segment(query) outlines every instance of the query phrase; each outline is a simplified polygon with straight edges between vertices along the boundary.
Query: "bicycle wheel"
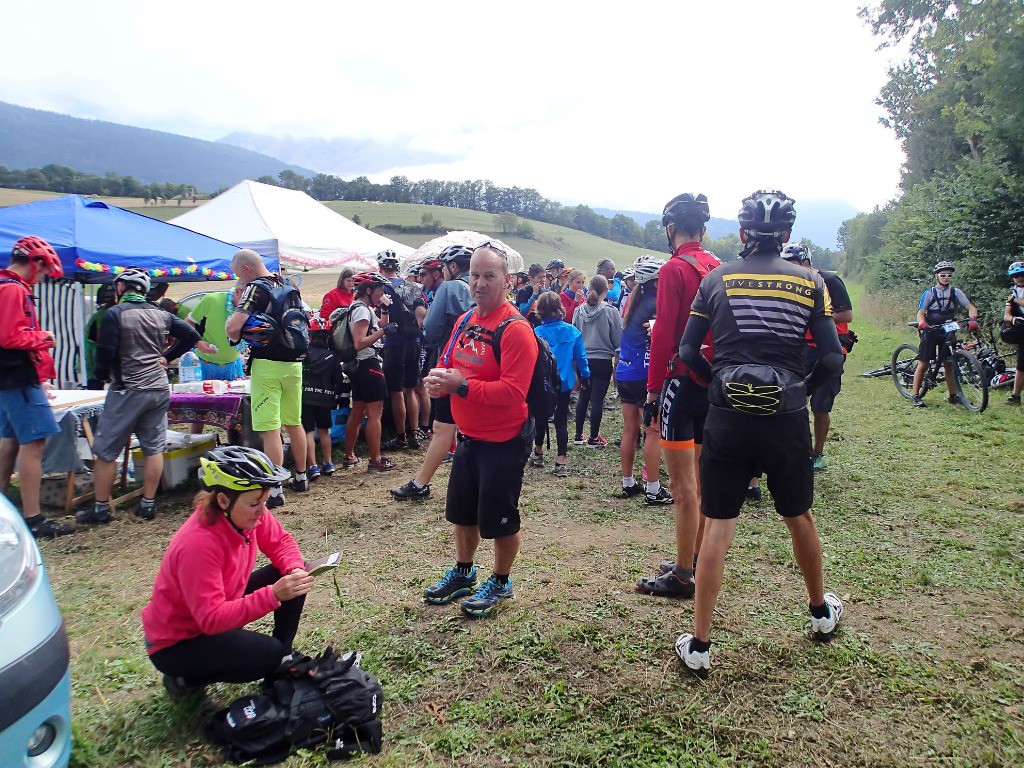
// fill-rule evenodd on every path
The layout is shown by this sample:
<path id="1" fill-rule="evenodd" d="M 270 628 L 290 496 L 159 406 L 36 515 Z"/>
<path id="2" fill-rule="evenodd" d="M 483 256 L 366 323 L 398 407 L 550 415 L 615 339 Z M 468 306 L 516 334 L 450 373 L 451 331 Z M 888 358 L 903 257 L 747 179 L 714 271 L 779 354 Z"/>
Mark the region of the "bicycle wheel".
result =
<path id="1" fill-rule="evenodd" d="M 918 347 L 910 344 L 901 344 L 893 353 L 891 365 L 891 373 L 894 384 L 901 395 L 907 399 L 911 399 L 913 391 L 913 382 L 917 364 Z"/>
<path id="2" fill-rule="evenodd" d="M 962 404 L 970 411 L 980 413 L 986 409 L 988 402 L 988 379 L 986 379 L 982 365 L 972 353 L 957 349 L 952 357 L 956 372 L 958 393 Z"/>

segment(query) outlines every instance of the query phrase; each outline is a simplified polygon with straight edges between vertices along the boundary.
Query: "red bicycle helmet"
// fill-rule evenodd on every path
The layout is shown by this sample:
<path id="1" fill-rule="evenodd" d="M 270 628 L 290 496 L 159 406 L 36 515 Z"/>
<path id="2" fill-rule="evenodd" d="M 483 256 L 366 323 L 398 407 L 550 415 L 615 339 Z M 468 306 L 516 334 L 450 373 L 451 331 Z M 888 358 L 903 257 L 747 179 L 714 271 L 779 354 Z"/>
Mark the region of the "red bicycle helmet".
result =
<path id="1" fill-rule="evenodd" d="M 353 276 L 353 287 L 354 291 L 358 292 L 362 289 L 371 289 L 377 286 L 383 286 L 389 283 L 389 280 L 380 273 L 375 271 L 364 271 Z"/>
<path id="2" fill-rule="evenodd" d="M 444 268 L 444 263 L 439 259 L 428 259 L 424 261 L 421 265 L 421 270 L 440 270 Z"/>
<path id="3" fill-rule="evenodd" d="M 328 331 L 330 328 L 328 321 L 316 314 L 310 313 L 308 328 L 309 332 L 324 331 Z"/>
<path id="4" fill-rule="evenodd" d="M 56 252 L 48 242 L 36 236 L 29 236 L 19 239 L 14 245 L 12 251 L 12 258 L 24 258 L 31 260 L 43 261 L 49 270 L 49 275 L 53 278 L 62 278 L 64 273 L 62 265 Z"/>

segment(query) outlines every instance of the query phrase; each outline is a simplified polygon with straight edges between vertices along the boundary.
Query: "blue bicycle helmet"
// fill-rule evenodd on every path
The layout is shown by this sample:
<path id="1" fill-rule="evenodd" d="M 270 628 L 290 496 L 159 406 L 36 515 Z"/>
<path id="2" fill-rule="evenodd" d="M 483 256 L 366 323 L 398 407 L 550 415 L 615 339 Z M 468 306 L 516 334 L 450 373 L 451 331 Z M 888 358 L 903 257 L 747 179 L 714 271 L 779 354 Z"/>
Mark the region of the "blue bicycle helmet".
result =
<path id="1" fill-rule="evenodd" d="M 1011 277 L 1019 275 L 1024 275 L 1024 261 L 1016 261 L 1009 265 L 1007 269 L 1007 275 Z"/>
<path id="2" fill-rule="evenodd" d="M 262 348 L 267 346 L 273 338 L 276 330 L 276 326 L 273 320 L 268 315 L 261 313 L 254 313 L 249 316 L 242 328 L 240 337 L 254 348 Z"/>

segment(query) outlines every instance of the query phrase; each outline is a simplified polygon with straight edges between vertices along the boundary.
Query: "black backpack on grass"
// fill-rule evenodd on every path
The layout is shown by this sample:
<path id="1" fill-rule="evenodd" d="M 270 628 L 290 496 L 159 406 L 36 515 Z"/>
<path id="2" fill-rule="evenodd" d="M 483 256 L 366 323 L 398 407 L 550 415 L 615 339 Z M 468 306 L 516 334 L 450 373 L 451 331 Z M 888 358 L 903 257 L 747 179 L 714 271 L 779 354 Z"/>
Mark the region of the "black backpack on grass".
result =
<path id="1" fill-rule="evenodd" d="M 344 759 L 360 753 L 379 754 L 382 743 L 382 730 L 379 718 L 383 699 L 382 689 L 376 678 L 359 667 L 357 653 L 340 656 L 330 647 L 316 657 L 300 657 L 289 666 L 264 682 L 262 693 L 240 697 L 214 715 L 207 728 L 207 737 L 223 747 L 224 760 L 261 766 L 283 762 L 294 750 L 327 744 L 328 759 Z"/>

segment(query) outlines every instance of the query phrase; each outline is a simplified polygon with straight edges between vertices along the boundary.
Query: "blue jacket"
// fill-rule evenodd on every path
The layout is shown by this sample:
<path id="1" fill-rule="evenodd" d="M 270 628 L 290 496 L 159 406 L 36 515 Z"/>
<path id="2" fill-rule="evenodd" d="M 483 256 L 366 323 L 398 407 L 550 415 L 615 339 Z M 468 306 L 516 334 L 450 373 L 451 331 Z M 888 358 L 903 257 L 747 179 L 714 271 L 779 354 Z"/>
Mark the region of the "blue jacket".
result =
<path id="1" fill-rule="evenodd" d="M 629 323 L 622 331 L 618 362 L 615 372 L 615 378 L 624 381 L 647 381 L 648 375 L 650 348 L 650 337 L 643 325 L 655 316 L 656 298 L 654 292 L 645 295 L 637 294 L 633 298 L 641 303 L 633 308 Z"/>
<path id="2" fill-rule="evenodd" d="M 468 274 L 452 280 L 446 280 L 437 289 L 433 300 L 424 319 L 423 332 L 426 342 L 432 346 L 443 347 L 448 341 L 458 317 L 475 305 L 468 284 Z"/>
<path id="3" fill-rule="evenodd" d="M 544 339 L 548 344 L 556 360 L 561 381 L 563 392 L 571 390 L 575 384 L 576 377 L 573 365 L 574 361 L 582 379 L 589 379 L 591 375 L 581 333 L 578 329 L 559 318 L 554 318 L 544 322 L 534 330 L 537 336 Z"/>

